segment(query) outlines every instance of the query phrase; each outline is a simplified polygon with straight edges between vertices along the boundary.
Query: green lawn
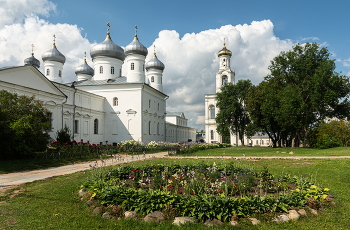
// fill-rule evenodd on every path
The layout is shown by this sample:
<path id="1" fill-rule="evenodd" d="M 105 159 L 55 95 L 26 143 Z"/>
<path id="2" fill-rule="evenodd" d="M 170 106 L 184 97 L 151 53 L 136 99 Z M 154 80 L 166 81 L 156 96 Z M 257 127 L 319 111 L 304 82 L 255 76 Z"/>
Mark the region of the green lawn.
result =
<path id="1" fill-rule="evenodd" d="M 92 214 L 90 208 L 80 201 L 77 192 L 85 179 L 91 174 L 87 171 L 30 183 L 19 187 L 20 192 L 14 198 L 9 198 L 10 193 L 0 198 L 0 229 L 114 229 L 192 229 L 209 229 L 201 225 L 188 225 L 181 227 L 177 227 L 167 222 L 158 224 L 151 224 L 143 222 L 124 220 L 105 220 Z M 316 181 L 320 185 L 331 189 L 331 193 L 334 197 L 336 204 L 328 208 L 318 216 L 309 216 L 298 221 L 282 224 L 278 224 L 265 222 L 259 226 L 254 226 L 242 223 L 240 227 L 233 227 L 227 226 L 216 229 L 261 229 L 265 230 L 284 229 L 338 229 L 350 229 L 349 214 L 350 216 L 350 198 L 348 189 L 350 188 L 350 159 L 315 159 L 309 160 L 273 159 L 271 160 L 260 160 L 256 161 L 246 160 L 236 160 L 237 164 L 260 169 L 267 165 L 270 172 L 278 174 L 281 173 L 288 173 L 294 175 L 303 175 Z M 215 162 L 218 164 L 228 160 L 214 159 L 157 159 L 144 162 L 135 162 L 131 163 L 136 167 L 142 164 L 184 164 L 201 161 Z M 339 150 L 343 151 L 341 147 Z"/>
<path id="2" fill-rule="evenodd" d="M 282 148 L 260 147 L 230 147 L 228 148 L 224 148 L 210 149 L 190 154 L 183 154 L 186 156 L 244 156 L 249 157 L 274 156 L 279 157 L 308 156 L 350 156 L 350 148 L 346 147 L 341 147 L 326 149 L 297 148 Z M 292 152 L 295 154 L 288 154 Z"/>

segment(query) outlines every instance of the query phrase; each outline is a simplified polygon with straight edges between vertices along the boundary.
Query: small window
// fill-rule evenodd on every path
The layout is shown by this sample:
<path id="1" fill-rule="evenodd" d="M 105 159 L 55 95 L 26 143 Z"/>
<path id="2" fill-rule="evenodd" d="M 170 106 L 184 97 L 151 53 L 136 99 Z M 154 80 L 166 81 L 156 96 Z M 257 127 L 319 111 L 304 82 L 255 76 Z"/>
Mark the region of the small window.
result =
<path id="1" fill-rule="evenodd" d="M 160 105 L 158 102 L 158 110 L 159 112 Z"/>
<path id="2" fill-rule="evenodd" d="M 63 71 L 59 70 L 59 77 L 62 77 L 62 72 Z"/>
<path id="3" fill-rule="evenodd" d="M 134 63 L 131 63 L 131 70 L 134 70 L 135 66 L 134 67 Z"/>
<path id="4" fill-rule="evenodd" d="M 214 140 L 214 131 L 212 130 L 210 131 L 211 139 L 212 140 Z"/>
<path id="5" fill-rule="evenodd" d="M 79 122 L 80 121 L 76 120 L 74 122 L 74 133 L 79 133 Z"/>
<path id="6" fill-rule="evenodd" d="M 149 126 L 148 124 L 149 128 L 148 126 L 149 130 L 149 134 L 151 135 L 151 121 L 149 121 Z"/>
<path id="7" fill-rule="evenodd" d="M 157 128 L 157 134 L 159 135 L 160 134 L 159 123 L 158 121 Z"/>
<path id="8" fill-rule="evenodd" d="M 98 120 L 97 117 L 94 121 L 94 134 L 98 134 Z"/>
<path id="9" fill-rule="evenodd" d="M 145 69 L 145 65 L 143 63 L 143 73 Z"/>
<path id="10" fill-rule="evenodd" d="M 151 82 L 154 82 L 154 76 L 151 77 Z"/>
<path id="11" fill-rule="evenodd" d="M 115 97 L 113 99 L 113 106 L 118 106 L 118 99 L 119 98 Z"/>
<path id="12" fill-rule="evenodd" d="M 121 76 L 121 74 L 122 72 L 120 68 L 119 73 L 120 78 Z"/>
<path id="13" fill-rule="evenodd" d="M 46 76 L 50 76 L 50 69 L 47 69 L 46 72 Z"/>
<path id="14" fill-rule="evenodd" d="M 103 66 L 100 66 L 100 74 L 103 74 Z"/>
<path id="15" fill-rule="evenodd" d="M 149 100 L 149 108 L 151 108 L 151 100 Z"/>
<path id="16" fill-rule="evenodd" d="M 47 116 L 49 123 L 49 127 L 50 125 L 49 129 L 50 131 L 53 127 L 52 126 L 52 114 L 50 111 L 48 114 L 47 112 Z"/>
<path id="17" fill-rule="evenodd" d="M 111 67 L 111 74 L 114 74 L 114 67 Z"/>

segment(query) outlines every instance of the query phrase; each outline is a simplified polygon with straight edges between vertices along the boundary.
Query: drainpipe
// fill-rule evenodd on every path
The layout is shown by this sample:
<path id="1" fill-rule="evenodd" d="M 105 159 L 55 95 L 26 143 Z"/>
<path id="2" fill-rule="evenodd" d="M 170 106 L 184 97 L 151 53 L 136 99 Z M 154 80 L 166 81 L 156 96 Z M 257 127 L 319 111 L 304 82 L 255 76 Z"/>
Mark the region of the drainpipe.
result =
<path id="1" fill-rule="evenodd" d="M 74 90 L 73 99 L 73 127 L 72 125 L 73 129 L 72 138 L 74 141 L 74 135 L 76 131 L 75 128 L 75 114 L 76 110 L 75 97 L 77 90 L 75 87 L 75 85 L 73 85 L 77 82 L 74 81 L 71 86 L 71 88 L 75 89 Z"/>
<path id="2" fill-rule="evenodd" d="M 166 114 L 167 114 L 165 110 L 164 114 L 165 118 L 164 116 L 164 139 L 165 143 L 167 140 L 166 139 L 167 135 L 166 130 L 167 132 L 166 127 Z M 165 108 L 163 109 L 166 109 L 166 101 L 169 97 L 170 96 L 166 96 L 164 100 L 165 102 Z"/>
<path id="3" fill-rule="evenodd" d="M 61 128 L 63 131 L 64 125 L 64 123 L 63 125 L 64 121 L 64 117 L 63 119 L 64 113 L 64 104 L 68 102 L 67 101 L 68 98 L 65 94 L 65 100 L 62 104 L 61 115 L 62 123 L 62 127 Z"/>

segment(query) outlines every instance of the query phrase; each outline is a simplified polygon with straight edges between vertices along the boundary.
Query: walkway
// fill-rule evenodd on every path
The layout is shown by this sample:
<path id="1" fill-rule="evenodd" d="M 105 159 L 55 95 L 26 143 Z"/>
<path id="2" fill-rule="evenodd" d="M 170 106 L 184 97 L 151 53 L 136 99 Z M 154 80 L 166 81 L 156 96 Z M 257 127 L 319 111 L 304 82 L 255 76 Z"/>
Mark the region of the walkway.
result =
<path id="1" fill-rule="evenodd" d="M 7 189 L 7 188 L 34 181 L 49 178 L 55 176 L 70 174 L 80 171 L 91 169 L 93 167 L 104 166 L 108 166 L 123 163 L 148 159 L 152 159 L 161 158 L 169 154 L 166 152 L 159 152 L 161 153 L 148 154 L 131 156 L 133 155 L 120 155 L 110 159 L 86 162 L 74 164 L 67 165 L 58 167 L 51 167 L 51 168 L 26 171 L 4 174 L 0 174 L 0 188 Z"/>
<path id="2" fill-rule="evenodd" d="M 138 161 L 147 159 L 151 159 L 162 158 L 169 155 L 167 152 L 162 152 L 158 153 L 132 156 L 130 155 L 120 155 L 113 158 L 107 159 L 103 161 L 100 160 L 67 165 L 58 167 L 28 171 L 4 174 L 0 174 L 0 191 L 3 191 L 7 189 L 21 184 L 43 179 L 49 178 L 55 176 L 70 174 L 80 171 L 91 169 L 93 167 L 107 166 L 114 165 L 121 163 L 125 163 L 134 161 Z M 298 156 L 276 157 L 269 157 L 265 156 L 259 157 L 241 157 L 227 156 L 223 157 L 219 156 L 202 157 L 192 156 L 175 156 L 171 158 L 183 158 L 206 159 L 212 158 L 217 159 L 248 159 L 252 160 L 267 159 L 291 159 L 295 160 L 310 159 L 349 159 L 350 156 L 336 156 L 306 157 Z"/>

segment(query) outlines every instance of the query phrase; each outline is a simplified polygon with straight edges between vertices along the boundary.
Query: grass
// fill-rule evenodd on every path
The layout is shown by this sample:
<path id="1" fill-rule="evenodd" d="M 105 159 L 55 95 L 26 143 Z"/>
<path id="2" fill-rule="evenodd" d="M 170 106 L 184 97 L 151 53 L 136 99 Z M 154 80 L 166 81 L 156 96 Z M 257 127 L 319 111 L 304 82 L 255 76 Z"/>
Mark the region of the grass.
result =
<path id="1" fill-rule="evenodd" d="M 8 192 L 5 196 L 0 198 L 0 221 L 0 229 L 114 229 L 209 229 L 201 225 L 188 225 L 180 227 L 174 226 L 168 222 L 153 224 L 142 222 L 126 220 L 105 220 L 92 214 L 90 208 L 80 201 L 77 193 L 82 183 L 94 172 L 88 171 L 64 176 L 54 177 L 49 179 L 26 184 Z M 270 160 L 262 159 L 257 161 L 245 160 L 236 160 L 235 162 L 240 165 L 260 169 L 267 165 L 270 172 L 275 174 L 286 173 L 294 175 L 302 175 L 317 181 L 319 185 L 326 187 L 331 189 L 331 193 L 334 197 L 336 204 L 328 208 L 318 216 L 309 216 L 296 221 L 282 224 L 270 223 L 265 222 L 259 226 L 253 226 L 243 222 L 240 226 L 231 227 L 227 225 L 216 229 L 260 229 L 264 230 L 291 229 L 350 229 L 350 223 L 348 220 L 350 213 L 350 198 L 349 194 L 350 180 L 350 159 L 310 159 L 306 160 L 276 159 Z M 204 161 L 211 163 L 215 162 L 218 164 L 225 161 L 220 159 L 155 159 L 144 162 L 136 162 L 130 163 L 136 167 L 143 164 L 185 164 L 193 162 Z M 10 199 L 10 195 L 18 192 L 16 196 Z M 342 151 L 342 147 L 338 150 Z"/>
<path id="2" fill-rule="evenodd" d="M 311 156 L 319 157 L 324 156 L 346 156 L 350 155 L 349 152 L 350 148 L 346 147 L 341 147 L 326 149 L 297 148 L 282 148 L 260 147 L 231 147 L 227 148 L 210 149 L 189 154 L 180 154 L 186 156 L 234 156 L 239 157 L 237 156 L 256 157 L 268 156 L 281 157 L 294 157 L 298 156 L 302 157 Z M 288 153 L 293 152 L 293 155 Z"/>

